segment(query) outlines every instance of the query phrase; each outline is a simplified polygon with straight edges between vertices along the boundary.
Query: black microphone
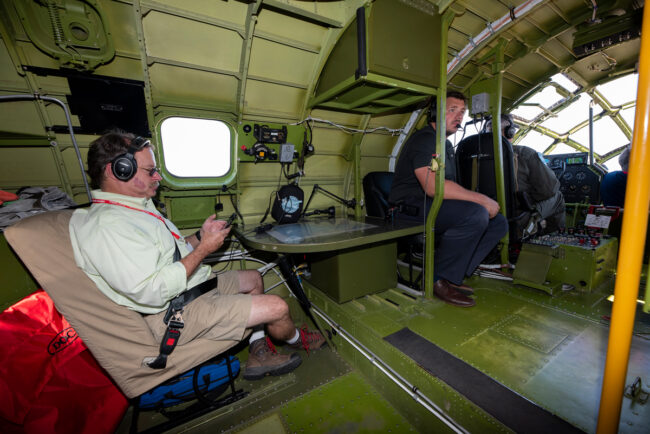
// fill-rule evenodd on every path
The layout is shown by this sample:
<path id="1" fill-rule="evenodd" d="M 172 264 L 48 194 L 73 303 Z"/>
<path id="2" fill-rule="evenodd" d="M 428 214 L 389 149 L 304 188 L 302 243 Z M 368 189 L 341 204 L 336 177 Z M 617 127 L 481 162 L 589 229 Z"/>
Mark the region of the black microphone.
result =
<path id="1" fill-rule="evenodd" d="M 254 228 L 254 232 L 258 233 L 256 234 L 261 234 L 273 228 L 273 226 L 271 223 L 267 223 Z"/>
<path id="2" fill-rule="evenodd" d="M 295 173 L 287 176 L 285 177 L 289 180 L 299 176 L 303 176 L 304 174 L 304 172 L 300 170 Z"/>
<path id="3" fill-rule="evenodd" d="M 314 210 L 310 212 L 305 213 L 304 216 L 305 217 L 313 215 L 326 214 L 328 215 L 328 218 L 334 218 L 335 216 L 335 206 L 331 206 L 326 209 L 321 210 L 317 209 Z"/>
<path id="4" fill-rule="evenodd" d="M 457 123 L 456 126 L 457 129 L 464 130 L 464 129 L 460 123 Z"/>

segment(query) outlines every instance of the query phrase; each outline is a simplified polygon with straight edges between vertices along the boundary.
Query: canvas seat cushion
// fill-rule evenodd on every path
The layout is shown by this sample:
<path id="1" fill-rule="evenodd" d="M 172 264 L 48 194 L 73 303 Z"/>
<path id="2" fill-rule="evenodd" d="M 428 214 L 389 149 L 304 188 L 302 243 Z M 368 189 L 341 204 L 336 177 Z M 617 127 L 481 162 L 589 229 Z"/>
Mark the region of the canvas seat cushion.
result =
<path id="1" fill-rule="evenodd" d="M 108 373 L 127 397 L 136 397 L 168 379 L 183 373 L 235 345 L 238 340 L 227 340 L 217 341 L 199 338 L 178 346 L 170 356 L 165 369 L 156 370 L 143 366 L 143 359 L 158 356 L 160 343 L 155 339 L 143 317 L 138 313 L 116 304 L 103 295 L 89 278 L 76 266 L 70 241 L 68 225 L 73 210 L 47 212 L 26 218 L 6 229 L 5 234 L 7 240 L 40 285 L 51 297 L 60 313 L 66 318 L 86 344 L 97 361 Z"/>

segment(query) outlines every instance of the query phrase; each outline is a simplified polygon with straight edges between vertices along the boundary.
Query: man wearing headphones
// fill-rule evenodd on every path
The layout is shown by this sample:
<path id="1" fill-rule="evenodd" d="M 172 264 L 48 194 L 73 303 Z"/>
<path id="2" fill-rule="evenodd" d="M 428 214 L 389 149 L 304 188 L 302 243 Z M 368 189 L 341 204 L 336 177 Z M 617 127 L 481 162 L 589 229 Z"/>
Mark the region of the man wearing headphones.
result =
<path id="1" fill-rule="evenodd" d="M 91 178 L 93 202 L 89 208 L 75 210 L 69 226 L 76 264 L 94 281 L 100 291 L 116 303 L 143 314 L 156 338 L 162 341 L 168 330 L 163 320 L 171 300 L 178 295 L 207 281 L 213 276 L 211 266 L 201 264 L 204 258 L 221 247 L 230 231 L 225 222 L 210 215 L 194 235 L 183 237 L 173 223 L 158 213 L 151 199 L 156 193 L 161 178 L 150 141 L 119 131 L 112 131 L 93 141 L 88 154 L 88 172 Z M 240 341 L 251 327 L 250 354 L 243 377 L 250 380 L 290 372 L 302 362 L 298 353 L 286 355 L 275 352 L 264 333 L 264 324 L 272 338 L 287 342 L 292 349 L 315 350 L 325 342 L 321 334 L 295 328 L 285 301 L 277 295 L 264 295 L 262 278 L 255 269 L 222 273 L 208 291 L 184 306 L 182 317 L 185 323 L 178 341 L 182 344 L 200 336 L 208 339 Z"/>
<path id="2" fill-rule="evenodd" d="M 526 194 L 535 211 L 530 217 L 518 223 L 518 237 L 522 237 L 537 234 L 552 232 L 565 227 L 565 204 L 563 196 L 560 190 L 560 183 L 552 170 L 544 162 L 539 154 L 531 148 L 521 145 L 513 146 L 515 179 L 516 183 L 515 188 L 517 192 Z M 511 114 L 501 114 L 501 121 L 502 135 L 509 142 L 515 137 L 517 127 Z M 528 210 L 519 206 L 515 215 L 520 215 Z M 491 120 L 486 126 L 487 131 L 492 131 Z"/>
<path id="3" fill-rule="evenodd" d="M 475 300 L 468 296 L 474 293 L 472 288 L 462 283 L 465 277 L 470 275 L 508 230 L 507 220 L 499 212 L 499 204 L 485 195 L 465 189 L 456 182 L 455 152 L 451 144 L 447 139 L 446 144 L 444 198 L 435 223 L 435 233 L 437 242 L 434 259 L 434 294 L 445 302 L 457 306 L 467 307 L 475 305 Z M 435 193 L 435 175 L 431 163 L 436 150 L 436 106 L 432 103 L 430 107 L 427 125 L 413 134 L 406 143 L 399 156 L 389 199 L 391 203 L 399 206 L 398 218 L 425 222 Z M 446 96 L 446 136 L 452 135 L 459 129 L 466 109 L 466 98 L 461 92 L 449 91 Z"/>

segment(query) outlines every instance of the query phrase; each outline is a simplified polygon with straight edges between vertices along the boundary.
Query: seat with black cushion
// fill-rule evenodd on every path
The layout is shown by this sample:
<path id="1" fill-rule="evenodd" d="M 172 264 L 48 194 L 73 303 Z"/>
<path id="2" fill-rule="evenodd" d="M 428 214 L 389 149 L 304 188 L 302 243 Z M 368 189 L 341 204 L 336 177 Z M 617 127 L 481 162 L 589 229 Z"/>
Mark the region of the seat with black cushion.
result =
<path id="1" fill-rule="evenodd" d="M 456 150 L 456 159 L 458 167 L 458 183 L 466 189 L 479 192 L 497 201 L 496 177 L 494 163 L 494 149 L 492 132 L 475 134 L 460 141 Z M 511 143 L 506 139 L 502 137 L 502 147 L 503 167 L 505 186 L 506 214 L 509 224 L 511 241 L 517 239 L 517 221 L 525 219 L 526 215 L 518 215 L 517 209 L 533 210 L 529 199 L 518 196 L 516 189 L 516 175 L 514 165 L 514 153 Z"/>
<path id="2" fill-rule="evenodd" d="M 491 132 L 475 134 L 460 141 L 456 151 L 456 158 L 458 165 L 458 181 L 460 185 L 467 189 L 480 192 L 496 200 L 496 180 L 494 162 L 494 154 L 493 137 Z M 516 176 L 514 170 L 514 154 L 511 143 L 502 137 L 502 150 L 506 200 L 506 217 L 511 218 L 515 212 L 516 204 Z"/>
<path id="3" fill-rule="evenodd" d="M 364 176 L 363 180 L 364 198 L 366 210 L 366 214 L 371 217 L 388 218 L 390 208 L 395 204 L 390 204 L 388 200 L 391 189 L 394 176 L 393 172 L 376 171 L 370 172 Z M 421 273 L 414 277 L 413 262 L 413 257 L 423 250 L 424 239 L 422 234 L 416 234 L 401 240 L 398 245 L 399 250 L 406 253 L 406 261 L 409 265 L 409 276 L 407 280 L 398 274 L 398 281 L 416 290 L 420 290 L 421 280 Z"/>
<path id="4" fill-rule="evenodd" d="M 388 217 L 388 211 L 390 207 L 388 200 L 394 176 L 394 172 L 381 172 L 377 171 L 368 173 L 363 179 L 363 184 L 366 213 L 369 216 L 384 218 Z"/>

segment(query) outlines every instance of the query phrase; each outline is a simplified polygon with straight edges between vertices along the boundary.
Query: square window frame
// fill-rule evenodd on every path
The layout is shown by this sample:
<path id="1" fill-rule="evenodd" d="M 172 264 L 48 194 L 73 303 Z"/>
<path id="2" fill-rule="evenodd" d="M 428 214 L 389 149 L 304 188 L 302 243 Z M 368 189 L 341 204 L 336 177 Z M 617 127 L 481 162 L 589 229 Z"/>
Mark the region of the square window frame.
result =
<path id="1" fill-rule="evenodd" d="M 161 168 L 161 175 L 162 177 L 161 186 L 174 190 L 211 189 L 220 188 L 224 185 L 232 185 L 236 181 L 238 169 L 237 160 L 237 132 L 234 119 L 195 111 L 161 110 L 155 117 L 155 132 L 156 136 L 153 141 L 155 144 L 156 157 Z M 230 133 L 230 168 L 224 175 L 216 177 L 180 177 L 169 172 L 165 161 L 165 157 L 162 144 L 162 134 L 161 129 L 162 125 L 165 120 L 174 117 L 179 117 L 195 119 L 219 121 L 226 125 Z"/>

